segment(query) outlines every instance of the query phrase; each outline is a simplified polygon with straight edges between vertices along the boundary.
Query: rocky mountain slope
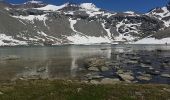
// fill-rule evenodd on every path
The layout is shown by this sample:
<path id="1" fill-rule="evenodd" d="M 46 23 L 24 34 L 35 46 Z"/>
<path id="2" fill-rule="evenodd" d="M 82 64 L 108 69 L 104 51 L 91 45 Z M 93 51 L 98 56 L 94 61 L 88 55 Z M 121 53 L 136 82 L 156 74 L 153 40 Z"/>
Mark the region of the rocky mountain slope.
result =
<path id="1" fill-rule="evenodd" d="M 73 44 L 85 44 L 108 43 L 152 43 L 159 44 L 170 43 L 170 5 L 160 8 L 156 8 L 145 14 L 138 14 L 134 12 L 130 11 L 125 12 L 121 13 L 111 12 L 101 9 L 97 7 L 92 3 L 72 4 L 68 3 L 58 6 L 50 4 L 46 4 L 40 1 L 31 1 L 21 4 L 11 4 L 1 1 L 0 4 L 0 45 L 2 46 L 9 45 L 7 46 L 22 45 L 50 45 Z"/>

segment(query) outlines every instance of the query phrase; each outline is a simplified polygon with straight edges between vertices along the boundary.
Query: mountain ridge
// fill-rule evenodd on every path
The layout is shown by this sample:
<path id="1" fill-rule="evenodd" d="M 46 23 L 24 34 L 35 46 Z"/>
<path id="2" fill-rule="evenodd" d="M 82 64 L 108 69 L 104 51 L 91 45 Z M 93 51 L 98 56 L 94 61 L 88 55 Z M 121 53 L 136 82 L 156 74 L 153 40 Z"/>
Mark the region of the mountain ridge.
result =
<path id="1" fill-rule="evenodd" d="M 90 3 L 74 4 L 68 3 L 58 6 L 50 4 L 46 4 L 40 1 L 29 1 L 22 4 L 14 4 L 4 3 L 0 2 L 0 8 L 2 8 L 0 11 L 0 45 L 3 46 L 28 45 L 52 45 L 75 44 L 91 44 L 110 43 L 114 44 L 121 43 L 129 43 L 134 44 L 136 43 L 141 44 L 150 38 L 150 42 L 156 44 L 161 44 L 170 43 L 170 27 L 169 29 L 170 23 L 170 6 L 166 6 L 161 8 L 156 8 L 147 13 L 143 14 L 138 14 L 132 11 L 122 12 L 123 13 L 112 12 L 96 7 L 94 4 Z M 148 44 L 149 42 L 145 42 Z"/>

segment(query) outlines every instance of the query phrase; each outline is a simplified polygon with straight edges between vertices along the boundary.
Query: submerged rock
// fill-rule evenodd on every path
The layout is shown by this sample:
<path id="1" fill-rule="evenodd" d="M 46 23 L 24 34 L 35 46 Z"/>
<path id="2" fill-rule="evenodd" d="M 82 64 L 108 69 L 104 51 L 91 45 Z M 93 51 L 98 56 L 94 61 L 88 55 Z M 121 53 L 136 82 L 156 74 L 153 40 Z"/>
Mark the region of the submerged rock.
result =
<path id="1" fill-rule="evenodd" d="M 146 68 L 148 68 L 153 69 L 151 65 L 141 64 L 141 67 Z"/>
<path id="2" fill-rule="evenodd" d="M 161 76 L 166 78 L 170 78 L 170 74 L 161 74 Z"/>
<path id="3" fill-rule="evenodd" d="M 133 60 L 129 60 L 128 62 L 127 60 L 127 64 L 138 64 L 138 61 Z"/>
<path id="4" fill-rule="evenodd" d="M 145 72 L 151 75 L 160 75 L 160 71 L 150 70 L 148 70 Z"/>
<path id="5" fill-rule="evenodd" d="M 42 67 L 38 69 L 37 72 L 43 72 L 47 69 L 44 67 Z"/>
<path id="6" fill-rule="evenodd" d="M 139 57 L 134 57 L 130 58 L 130 60 L 139 60 L 141 58 Z"/>
<path id="7" fill-rule="evenodd" d="M 86 60 L 85 61 L 85 67 L 90 68 L 88 67 L 92 67 L 101 68 L 103 66 L 105 66 L 105 59 L 101 58 L 91 58 Z"/>
<path id="8" fill-rule="evenodd" d="M 150 65 L 152 64 L 152 61 L 150 60 L 146 60 L 142 63 Z"/>
<path id="9" fill-rule="evenodd" d="M 98 79 L 104 78 L 104 76 L 100 76 L 100 75 L 93 73 L 95 74 L 88 74 L 85 76 L 89 79 L 87 80 Z"/>
<path id="10" fill-rule="evenodd" d="M 20 57 L 15 55 L 10 55 L 3 58 L 5 60 L 16 60 L 20 59 Z"/>

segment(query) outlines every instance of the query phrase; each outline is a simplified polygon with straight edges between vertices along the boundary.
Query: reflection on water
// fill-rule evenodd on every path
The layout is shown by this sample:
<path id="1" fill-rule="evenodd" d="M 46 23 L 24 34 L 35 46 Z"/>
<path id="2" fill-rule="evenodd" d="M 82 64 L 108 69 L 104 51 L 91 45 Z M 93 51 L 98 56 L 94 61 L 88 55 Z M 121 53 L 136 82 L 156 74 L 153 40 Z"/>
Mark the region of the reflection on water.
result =
<path id="1" fill-rule="evenodd" d="M 74 77 L 76 76 L 76 72 L 78 68 L 77 60 L 78 61 L 80 59 L 86 58 L 88 57 L 99 56 L 107 58 L 109 58 L 110 60 L 111 56 L 111 48 L 108 46 L 101 46 L 103 47 L 97 46 L 92 47 L 94 46 L 71 46 L 69 49 L 70 55 L 72 59 L 71 64 L 71 76 Z M 102 48 L 107 49 L 105 50 L 101 50 Z"/>
<path id="2" fill-rule="evenodd" d="M 32 79 L 33 78 L 51 79 L 66 78 L 64 79 L 70 78 L 74 78 L 78 77 L 83 74 L 78 73 L 80 66 L 77 64 L 80 59 L 91 57 L 104 57 L 102 58 L 118 61 L 118 59 L 121 59 L 120 55 L 113 55 L 116 51 L 116 53 L 133 52 L 135 49 L 136 51 L 141 50 L 145 50 L 149 51 L 152 50 L 161 49 L 170 50 L 170 46 L 154 45 L 113 45 L 87 46 L 75 46 L 71 45 L 73 46 L 65 46 L 45 47 L 1 47 L 0 50 L 0 80 L 11 80 L 19 78 L 28 78 Z M 11 56 L 15 56 L 19 59 L 7 59 L 11 57 Z M 166 52 L 164 56 L 168 56 L 168 54 L 170 58 L 170 52 Z"/>
<path id="3" fill-rule="evenodd" d="M 78 66 L 76 62 L 77 62 L 77 60 L 85 57 L 96 56 L 101 56 L 105 57 L 110 58 L 111 54 L 111 49 L 109 49 L 102 51 L 101 48 L 109 48 L 111 47 L 103 46 L 77 46 L 57 46 L 55 47 L 11 47 L 13 48 L 8 47 L 4 47 L 0 48 L 0 69 L 1 67 L 0 74 L 0 80 L 13 79 L 20 77 L 40 77 L 44 79 L 45 78 L 66 78 L 75 77 Z M 4 60 L 4 58 L 13 55 L 14 55 L 20 58 L 21 59 L 13 60 Z"/>

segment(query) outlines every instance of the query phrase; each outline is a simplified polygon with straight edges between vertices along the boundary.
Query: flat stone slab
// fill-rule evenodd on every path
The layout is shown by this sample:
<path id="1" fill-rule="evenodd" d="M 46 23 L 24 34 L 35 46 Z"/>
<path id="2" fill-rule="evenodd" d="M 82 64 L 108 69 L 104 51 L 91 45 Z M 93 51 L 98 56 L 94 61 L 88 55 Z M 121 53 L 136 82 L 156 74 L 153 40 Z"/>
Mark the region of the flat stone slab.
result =
<path id="1" fill-rule="evenodd" d="M 134 80 L 134 78 L 131 73 L 127 72 L 126 73 L 118 74 L 123 80 L 127 82 L 132 82 L 130 81 Z"/>
<path id="2" fill-rule="evenodd" d="M 102 79 L 100 83 L 103 84 L 115 84 L 121 81 L 118 79 L 107 78 L 103 78 L 105 79 Z"/>
<path id="3" fill-rule="evenodd" d="M 148 81 L 152 79 L 151 77 L 152 76 L 148 74 L 144 74 L 142 75 L 137 77 L 137 79 L 142 80 Z"/>

